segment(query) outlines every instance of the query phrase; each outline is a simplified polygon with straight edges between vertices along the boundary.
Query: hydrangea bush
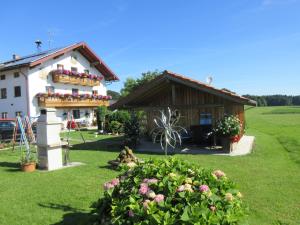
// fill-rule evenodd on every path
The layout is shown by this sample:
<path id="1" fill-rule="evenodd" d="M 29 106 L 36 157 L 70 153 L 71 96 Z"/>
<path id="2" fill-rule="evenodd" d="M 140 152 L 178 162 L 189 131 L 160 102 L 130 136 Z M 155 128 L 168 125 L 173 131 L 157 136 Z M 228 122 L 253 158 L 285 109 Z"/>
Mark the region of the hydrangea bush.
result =
<path id="1" fill-rule="evenodd" d="M 164 160 L 155 161 L 151 160 L 136 166 L 111 181 L 104 184 L 104 197 L 100 199 L 94 206 L 94 213 L 97 219 L 96 224 L 115 224 L 119 225 L 124 224 L 193 224 L 237 224 L 243 217 L 244 213 L 242 201 L 242 195 L 235 187 L 234 183 L 228 179 L 224 172 L 219 170 L 213 171 L 207 170 L 178 159 L 170 157 Z"/>
<path id="2" fill-rule="evenodd" d="M 233 137 L 237 135 L 239 135 L 242 126 L 240 121 L 238 117 L 236 116 L 230 115 L 232 116 L 226 116 L 222 119 L 218 121 L 215 130 L 214 128 L 214 132 L 219 136 L 226 137 Z"/>

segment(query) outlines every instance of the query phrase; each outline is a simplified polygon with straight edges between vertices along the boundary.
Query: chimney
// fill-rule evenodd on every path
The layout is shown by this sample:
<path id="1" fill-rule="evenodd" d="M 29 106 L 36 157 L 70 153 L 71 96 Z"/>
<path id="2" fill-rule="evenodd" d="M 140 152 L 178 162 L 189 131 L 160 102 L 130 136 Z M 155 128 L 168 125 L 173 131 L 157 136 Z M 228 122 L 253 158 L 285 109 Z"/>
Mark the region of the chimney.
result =
<path id="1" fill-rule="evenodd" d="M 12 58 L 13 56 L 13 60 L 17 60 L 21 58 L 19 55 L 15 54 L 13 54 Z"/>

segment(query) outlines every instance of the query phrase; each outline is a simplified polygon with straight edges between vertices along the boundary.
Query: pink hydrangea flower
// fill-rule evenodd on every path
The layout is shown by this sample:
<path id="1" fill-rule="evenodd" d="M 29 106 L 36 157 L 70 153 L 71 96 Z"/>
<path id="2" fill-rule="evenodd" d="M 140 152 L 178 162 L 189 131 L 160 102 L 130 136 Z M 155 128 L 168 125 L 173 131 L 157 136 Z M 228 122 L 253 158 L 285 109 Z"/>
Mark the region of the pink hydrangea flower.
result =
<path id="1" fill-rule="evenodd" d="M 143 183 L 140 185 L 139 192 L 139 194 L 143 195 L 148 194 L 146 193 L 150 190 L 147 184 Z"/>
<path id="2" fill-rule="evenodd" d="M 228 201 L 233 201 L 234 198 L 232 194 L 230 193 L 226 193 L 225 195 L 225 199 Z"/>
<path id="3" fill-rule="evenodd" d="M 115 186 L 119 184 L 119 182 L 120 182 L 118 178 L 114 178 L 111 182 L 111 184 Z"/>
<path id="4" fill-rule="evenodd" d="M 156 196 L 155 192 L 151 190 L 149 190 L 146 195 L 147 195 L 148 198 L 154 199 Z"/>
<path id="5" fill-rule="evenodd" d="M 106 182 L 104 185 L 104 189 L 107 190 L 114 188 L 114 185 L 110 182 Z"/>
<path id="6" fill-rule="evenodd" d="M 151 201 L 148 199 L 146 199 L 143 203 L 143 207 L 144 209 L 148 209 L 149 205 L 148 205 Z"/>
<path id="7" fill-rule="evenodd" d="M 212 206 L 209 207 L 211 211 L 214 211 L 212 212 L 216 211 L 216 207 L 212 205 Z"/>
<path id="8" fill-rule="evenodd" d="M 180 185 L 177 189 L 176 191 L 178 192 L 182 192 L 185 191 L 185 186 L 184 185 Z"/>
<path id="9" fill-rule="evenodd" d="M 206 185 L 201 185 L 199 188 L 200 192 L 204 193 L 202 192 L 208 192 L 210 190 L 208 186 Z"/>
<path id="10" fill-rule="evenodd" d="M 215 170 L 213 173 L 213 175 L 214 175 L 219 179 L 225 176 L 225 173 L 223 171 L 219 170 Z"/>
<path id="11" fill-rule="evenodd" d="M 130 217 L 134 217 L 134 212 L 131 210 L 128 211 L 128 216 Z"/>
<path id="12" fill-rule="evenodd" d="M 164 201 L 164 195 L 160 194 L 159 194 L 155 196 L 154 201 L 158 203 Z"/>
<path id="13" fill-rule="evenodd" d="M 142 181 L 145 183 L 149 183 L 147 184 L 153 183 L 157 183 L 158 181 L 158 179 L 154 178 L 149 179 L 147 178 L 146 178 Z"/>

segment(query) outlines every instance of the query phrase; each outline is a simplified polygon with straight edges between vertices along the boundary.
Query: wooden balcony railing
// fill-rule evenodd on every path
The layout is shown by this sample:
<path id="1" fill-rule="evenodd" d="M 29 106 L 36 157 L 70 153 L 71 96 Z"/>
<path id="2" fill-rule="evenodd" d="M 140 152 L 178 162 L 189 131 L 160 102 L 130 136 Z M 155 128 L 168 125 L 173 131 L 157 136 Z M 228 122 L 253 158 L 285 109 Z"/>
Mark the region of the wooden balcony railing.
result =
<path id="1" fill-rule="evenodd" d="M 100 80 L 95 79 L 91 79 L 87 77 L 74 76 L 62 74 L 56 73 L 52 73 L 52 78 L 54 83 L 59 83 L 70 84 L 88 86 L 99 86 L 100 84 Z"/>
<path id="2" fill-rule="evenodd" d="M 100 99 L 88 98 L 84 99 L 80 98 L 71 98 L 65 97 L 67 98 L 53 97 L 48 97 L 40 96 L 42 97 L 38 97 L 38 103 L 40 107 L 51 108 L 61 108 L 80 107 L 92 107 L 105 106 L 109 106 L 109 101 L 105 99 Z"/>

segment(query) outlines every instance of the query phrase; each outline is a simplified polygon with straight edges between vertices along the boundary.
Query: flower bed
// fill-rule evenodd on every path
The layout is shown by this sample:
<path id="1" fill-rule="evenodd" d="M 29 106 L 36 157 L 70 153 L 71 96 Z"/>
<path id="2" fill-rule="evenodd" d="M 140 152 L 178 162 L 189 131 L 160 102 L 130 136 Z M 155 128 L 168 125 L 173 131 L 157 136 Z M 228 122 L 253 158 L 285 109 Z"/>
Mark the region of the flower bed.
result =
<path id="1" fill-rule="evenodd" d="M 104 184 L 104 197 L 100 199 L 94 206 L 94 214 L 98 219 L 96 224 L 184 224 L 236 224 L 242 219 L 244 214 L 241 194 L 235 187 L 234 183 L 227 178 L 224 172 L 219 170 L 213 171 L 202 169 L 197 166 L 188 163 L 174 158 L 168 158 L 164 160 L 154 161 L 151 160 L 137 166 L 109 182 Z"/>
<path id="2" fill-rule="evenodd" d="M 95 95 L 85 94 L 74 94 L 64 93 L 66 94 L 58 93 L 38 93 L 36 96 L 39 98 L 43 97 L 44 98 L 62 98 L 79 99 L 92 99 L 107 100 L 111 100 L 112 98 L 112 96 Z"/>
<path id="3" fill-rule="evenodd" d="M 52 71 L 53 81 L 55 82 L 68 83 L 72 84 L 76 84 L 92 86 L 96 86 L 100 85 L 100 81 L 105 77 L 91 74 L 81 73 L 75 71 L 63 70 L 54 70 Z"/>

